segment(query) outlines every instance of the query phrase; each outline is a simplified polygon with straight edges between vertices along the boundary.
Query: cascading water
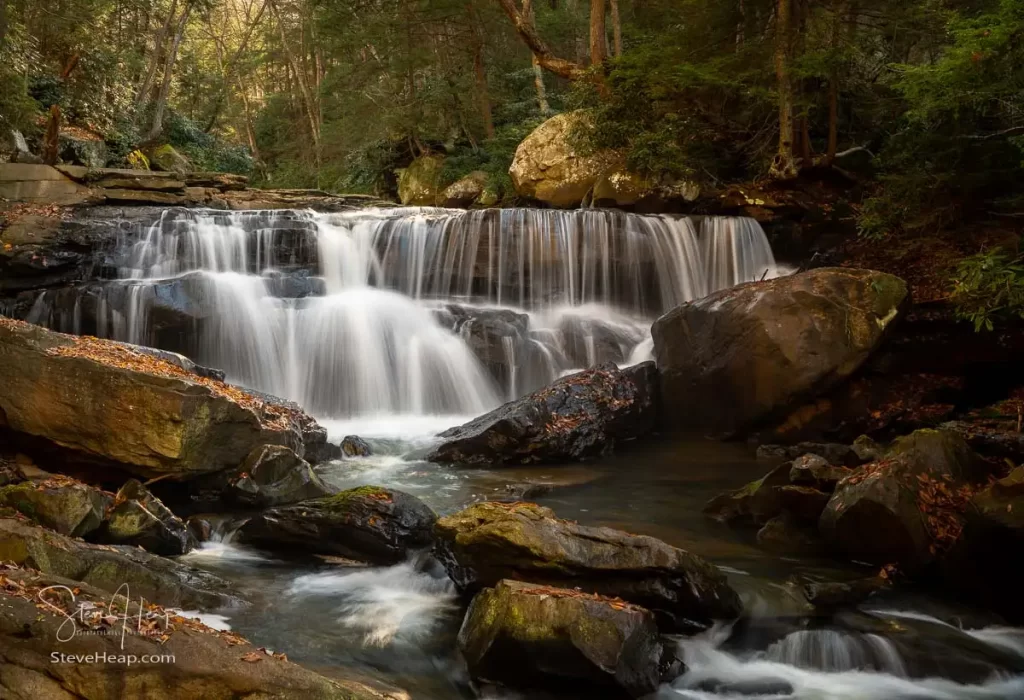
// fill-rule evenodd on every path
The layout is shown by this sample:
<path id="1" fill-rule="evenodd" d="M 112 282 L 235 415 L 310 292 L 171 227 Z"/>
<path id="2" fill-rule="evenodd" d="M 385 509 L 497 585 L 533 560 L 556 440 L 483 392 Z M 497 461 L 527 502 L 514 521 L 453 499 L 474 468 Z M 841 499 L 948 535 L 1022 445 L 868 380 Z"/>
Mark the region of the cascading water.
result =
<path id="1" fill-rule="evenodd" d="M 707 218 L 697 226 L 691 219 L 601 211 L 393 209 L 324 214 L 301 211 L 262 212 L 168 211 L 142 234 L 125 235 L 114 255 L 118 260 L 117 281 L 40 294 L 27 319 L 65 331 L 87 333 L 183 352 L 201 363 L 224 369 L 231 381 L 294 400 L 321 417 L 345 417 L 379 414 L 478 414 L 573 370 L 604 361 L 636 362 L 650 355 L 650 321 L 671 306 L 735 284 L 778 274 L 764 231 L 752 219 Z"/>

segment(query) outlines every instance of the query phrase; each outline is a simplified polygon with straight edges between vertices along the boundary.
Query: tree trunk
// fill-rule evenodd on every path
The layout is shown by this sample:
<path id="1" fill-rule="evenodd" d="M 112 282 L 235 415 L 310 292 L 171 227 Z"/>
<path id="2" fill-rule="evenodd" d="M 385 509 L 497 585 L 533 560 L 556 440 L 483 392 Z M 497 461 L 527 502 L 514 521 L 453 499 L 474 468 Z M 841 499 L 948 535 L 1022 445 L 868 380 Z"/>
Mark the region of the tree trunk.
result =
<path id="1" fill-rule="evenodd" d="M 779 122 L 779 137 L 778 150 L 771 166 L 770 175 L 777 179 L 793 179 L 798 173 L 794 153 L 794 98 L 790 64 L 792 40 L 791 33 L 792 9 L 791 0 L 777 0 L 775 50 L 775 62 L 778 96 Z"/>
<path id="2" fill-rule="evenodd" d="M 534 83 L 537 96 L 538 108 L 541 114 L 546 116 L 552 111 L 547 100 L 546 91 L 544 80 L 543 70 L 536 54 L 531 53 L 531 62 L 534 73 Z M 528 21 L 531 26 L 535 28 L 535 17 L 532 8 L 532 0 L 522 0 L 522 15 Z"/>
<path id="3" fill-rule="evenodd" d="M 610 13 L 613 27 L 614 57 L 619 58 L 622 54 L 622 34 L 621 21 L 619 7 L 619 0 L 609 0 L 610 6 Z"/>
<path id="4" fill-rule="evenodd" d="M 163 129 L 163 117 L 169 95 L 177 55 L 192 8 L 191 3 L 187 3 L 184 8 L 169 52 L 164 67 L 163 79 L 155 105 L 152 126 L 144 141 L 153 140 L 160 136 Z"/>
<path id="5" fill-rule="evenodd" d="M 153 52 L 145 78 L 138 88 L 136 95 L 135 107 L 138 111 L 144 104 L 147 95 L 151 90 L 159 67 L 165 52 L 163 48 L 170 33 L 177 10 L 177 0 L 172 0 L 171 6 L 166 21 L 161 27 L 154 40 Z"/>
<path id="6" fill-rule="evenodd" d="M 314 156 L 318 177 L 321 163 L 321 147 L 320 132 L 317 107 L 305 76 L 302 72 L 288 42 L 281 14 L 274 0 L 268 0 L 268 4 L 277 21 L 284 54 L 299 87 L 311 131 L 311 136 L 314 148 Z"/>
<path id="7" fill-rule="evenodd" d="M 576 80 L 586 76 L 586 69 L 578 63 L 560 58 L 554 55 L 529 21 L 525 19 L 516 6 L 515 0 L 497 0 L 515 27 L 520 37 L 533 53 L 541 67 L 561 77 L 571 80 Z"/>
<path id="8" fill-rule="evenodd" d="M 590 60 L 592 66 L 601 66 L 607 58 L 606 50 L 607 44 L 606 21 L 606 0 L 591 0 L 590 5 Z"/>
<path id="9" fill-rule="evenodd" d="M 745 43 L 746 19 L 746 11 L 745 0 L 738 0 L 738 16 L 736 30 L 736 44 L 737 52 L 742 49 Z"/>
<path id="10" fill-rule="evenodd" d="M 828 109 L 829 109 L 828 137 L 825 164 L 831 167 L 835 162 L 838 145 L 838 97 L 839 93 L 838 80 L 838 70 L 834 68 L 831 73 L 829 80 Z"/>
<path id="11" fill-rule="evenodd" d="M 467 5 L 474 41 L 474 71 L 476 80 L 481 116 L 483 121 L 486 138 L 493 139 L 495 135 L 495 129 L 493 119 L 484 59 L 485 38 L 479 17 L 474 4 L 471 0 Z"/>
<path id="12" fill-rule="evenodd" d="M 42 157 L 45 164 L 53 166 L 57 163 L 59 151 L 59 140 L 61 116 L 61 112 L 59 106 L 55 104 L 50 106 L 49 116 L 42 146 Z"/>

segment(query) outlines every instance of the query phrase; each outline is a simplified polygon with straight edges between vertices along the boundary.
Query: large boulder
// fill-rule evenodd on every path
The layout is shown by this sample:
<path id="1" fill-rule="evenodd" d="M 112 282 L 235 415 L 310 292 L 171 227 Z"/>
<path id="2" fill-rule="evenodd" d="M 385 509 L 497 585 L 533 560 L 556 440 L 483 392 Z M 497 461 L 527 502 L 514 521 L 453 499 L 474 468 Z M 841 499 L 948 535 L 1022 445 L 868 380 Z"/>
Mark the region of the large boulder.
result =
<path id="1" fill-rule="evenodd" d="M 665 409 L 666 427 L 679 431 L 732 435 L 772 418 L 838 384 L 855 372 L 881 343 L 888 328 L 901 316 L 909 301 L 906 282 L 888 274 L 860 269 L 822 268 L 791 276 L 741 285 L 677 307 L 656 321 L 652 329 Z"/>
<path id="2" fill-rule="evenodd" d="M 441 206 L 452 208 L 467 208 L 480 201 L 484 196 L 488 179 L 487 173 L 482 171 L 475 171 L 446 187 L 439 197 L 437 203 Z"/>
<path id="3" fill-rule="evenodd" d="M 193 170 L 191 163 L 185 156 L 180 153 L 169 144 L 161 144 L 147 148 L 144 152 L 149 161 L 150 167 L 154 170 L 180 173 L 184 174 Z"/>
<path id="4" fill-rule="evenodd" d="M 7 700 L 179 700 L 245 698 L 266 700 L 292 698 L 311 700 L 384 700 L 397 696 L 377 693 L 361 682 L 331 680 L 287 661 L 283 653 L 275 654 L 254 646 L 236 634 L 217 631 L 161 607 L 140 603 L 133 587 L 131 600 L 112 600 L 108 591 L 69 579 L 26 570 L 2 570 L 0 578 L 0 686 L 0 696 Z M 101 662 L 75 662 L 90 657 Z M 123 634 L 125 618 L 131 628 Z M 110 614 L 111 605 L 116 605 L 116 614 Z"/>
<path id="5" fill-rule="evenodd" d="M 959 435 L 943 431 L 921 430 L 898 440 L 883 458 L 862 468 L 839 482 L 831 499 L 821 516 L 819 527 L 823 535 L 842 552 L 858 560 L 879 564 L 897 563 L 907 571 L 917 571 L 933 562 L 952 546 L 963 528 L 963 518 L 972 489 L 972 481 L 983 479 L 988 472 Z"/>
<path id="6" fill-rule="evenodd" d="M 441 176 L 445 157 L 432 154 L 427 154 L 417 158 L 407 167 L 399 172 L 398 187 L 400 200 L 403 205 L 418 206 L 435 206 L 441 194 Z"/>
<path id="7" fill-rule="evenodd" d="M 106 509 L 114 502 L 111 495 L 98 489 L 66 477 L 52 476 L 40 482 L 24 481 L 0 487 L 0 506 L 11 507 L 39 524 L 71 537 L 83 537 L 98 529 L 103 521 Z"/>
<path id="8" fill-rule="evenodd" d="M 642 697 L 656 691 L 659 681 L 659 667 L 663 652 L 653 614 L 643 608 L 619 601 L 563 588 L 548 587 L 503 579 L 493 588 L 484 589 L 473 599 L 459 634 L 459 645 L 473 678 L 524 689 L 571 684 L 577 691 L 581 685 L 612 696 Z"/>
<path id="9" fill-rule="evenodd" d="M 418 498 L 399 491 L 373 486 L 363 486 L 326 497 L 309 500 L 290 506 L 273 508 L 249 520 L 241 530 L 242 537 L 251 542 L 272 549 L 278 548 L 341 556 L 363 561 L 388 564 L 403 561 L 413 552 L 430 545 L 436 514 Z"/>
<path id="10" fill-rule="evenodd" d="M 518 195 L 561 208 L 577 207 L 590 194 L 601 176 L 621 164 L 621 156 L 611 151 L 602 151 L 592 154 L 580 154 L 572 143 L 571 132 L 587 120 L 584 112 L 571 112 L 554 116 L 539 126 L 518 146 L 509 172 Z"/>
<path id="11" fill-rule="evenodd" d="M 180 608 L 209 610 L 237 605 L 241 602 L 231 591 L 229 584 L 216 576 L 150 553 L 136 547 L 89 544 L 31 524 L 22 517 L 13 517 L 0 511 L 0 561 L 33 568 L 45 573 L 87 583 L 114 594 L 126 583 L 135 599 L 139 596 L 157 604 Z"/>
<path id="12" fill-rule="evenodd" d="M 946 580 L 956 589 L 973 597 L 1016 623 L 1024 622 L 1024 600 L 1020 597 L 1024 586 L 1024 579 L 1019 560 L 1019 552 L 1024 551 L 1024 467 L 1018 467 L 1007 476 L 991 484 L 975 494 L 967 508 L 962 534 L 947 556 L 943 569 Z"/>
<path id="13" fill-rule="evenodd" d="M 704 559 L 651 537 L 634 535 L 613 529 L 582 526 L 574 522 L 557 519 L 550 509 L 527 503 L 508 504 L 484 502 L 437 520 L 435 552 L 460 590 L 472 592 L 496 584 L 503 578 L 513 578 L 546 585 L 581 589 L 586 592 L 617 597 L 648 608 L 676 629 L 692 629 L 707 626 L 714 620 L 736 617 L 741 610 L 740 600 L 720 571 Z"/>
<path id="14" fill-rule="evenodd" d="M 108 512 L 102 529 L 98 534 L 98 539 L 106 543 L 132 545 L 140 547 L 155 554 L 171 556 L 185 554 L 196 546 L 196 542 L 183 521 L 172 512 L 142 484 L 131 478 L 117 493 L 113 505 Z"/>
<path id="15" fill-rule="evenodd" d="M 300 410 L 189 372 L 176 365 L 118 343 L 57 333 L 0 317 L 0 365 L 6 369 L 4 382 L 0 386 L 0 428 L 47 440 L 65 449 L 66 455 L 115 465 L 135 475 L 184 480 L 238 465 L 260 444 L 284 444 L 302 454 L 306 441 L 326 440 L 326 432 Z"/>
<path id="16" fill-rule="evenodd" d="M 577 461 L 599 457 L 611 451 L 617 443 L 643 436 L 653 429 L 656 418 L 656 401 L 653 363 L 645 363 L 623 370 L 610 363 L 562 378 L 545 388 L 506 404 L 466 424 L 441 433 L 442 442 L 428 457 L 432 462 L 493 465 Z"/>

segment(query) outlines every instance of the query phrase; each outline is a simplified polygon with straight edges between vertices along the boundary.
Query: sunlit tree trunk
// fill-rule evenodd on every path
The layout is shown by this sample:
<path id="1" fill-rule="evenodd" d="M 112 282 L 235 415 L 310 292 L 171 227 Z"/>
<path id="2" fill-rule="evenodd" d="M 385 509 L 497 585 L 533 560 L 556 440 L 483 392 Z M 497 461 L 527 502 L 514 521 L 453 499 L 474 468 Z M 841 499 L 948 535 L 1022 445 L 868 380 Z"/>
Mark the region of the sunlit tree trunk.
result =
<path id="1" fill-rule="evenodd" d="M 614 55 L 616 58 L 621 57 L 623 48 L 622 43 L 622 31 L 619 4 L 619 0 L 609 0 L 610 14 L 612 22 L 613 32 L 613 39 Z"/>
<path id="2" fill-rule="evenodd" d="M 313 143 L 315 164 L 317 169 L 318 177 L 321 163 L 321 144 L 319 118 L 318 110 L 311 90 L 297 58 L 287 37 L 281 13 L 274 0 L 268 0 L 269 6 L 276 19 L 282 44 L 282 49 L 291 72 L 300 91 L 303 107 L 307 117 Z"/>
<path id="3" fill-rule="evenodd" d="M 601 66 L 607 57 L 606 49 L 607 45 L 606 18 L 606 0 L 591 0 L 590 7 L 590 60 L 592 66 Z"/>
<path id="4" fill-rule="evenodd" d="M 547 99 L 546 86 L 544 80 L 543 70 L 537 56 L 531 52 L 531 62 L 534 74 L 534 83 L 537 96 L 538 108 L 542 115 L 546 115 L 550 113 L 551 109 Z M 535 17 L 532 6 L 531 0 L 522 0 L 522 14 L 530 24 L 535 28 Z"/>
<path id="5" fill-rule="evenodd" d="M 170 91 L 171 84 L 173 77 L 173 71 L 179 49 L 192 8 L 189 2 L 183 9 L 174 37 L 171 47 L 164 65 L 162 83 L 155 104 L 152 125 L 145 140 L 151 140 L 159 137 L 163 128 L 163 117 Z"/>

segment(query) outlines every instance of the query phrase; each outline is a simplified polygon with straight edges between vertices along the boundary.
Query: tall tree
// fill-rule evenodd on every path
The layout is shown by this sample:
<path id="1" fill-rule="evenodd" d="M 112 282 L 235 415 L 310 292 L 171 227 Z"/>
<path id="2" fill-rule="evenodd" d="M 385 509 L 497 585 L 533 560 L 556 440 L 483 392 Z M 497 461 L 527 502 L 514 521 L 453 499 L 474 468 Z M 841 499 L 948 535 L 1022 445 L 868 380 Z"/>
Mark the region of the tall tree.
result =
<path id="1" fill-rule="evenodd" d="M 790 179 L 797 175 L 798 169 L 794 152 L 794 93 L 791 62 L 793 41 L 793 0 L 777 0 L 775 19 L 775 63 L 777 92 L 779 137 L 777 151 L 770 170 L 771 176 L 778 179 Z"/>

